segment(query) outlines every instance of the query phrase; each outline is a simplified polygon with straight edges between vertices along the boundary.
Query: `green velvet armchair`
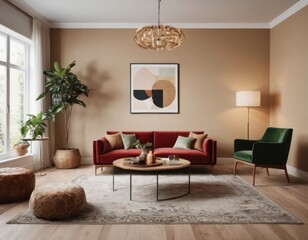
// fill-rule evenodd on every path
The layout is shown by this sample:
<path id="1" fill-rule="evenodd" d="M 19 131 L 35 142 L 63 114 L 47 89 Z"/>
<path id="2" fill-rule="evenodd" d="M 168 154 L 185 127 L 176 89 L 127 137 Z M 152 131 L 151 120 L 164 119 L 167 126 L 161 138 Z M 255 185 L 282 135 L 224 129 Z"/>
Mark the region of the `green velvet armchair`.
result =
<path id="1" fill-rule="evenodd" d="M 268 168 L 284 169 L 287 180 L 290 184 L 290 182 L 286 166 L 287 161 L 292 137 L 293 129 L 287 128 L 275 128 L 269 127 L 265 132 L 263 136 L 260 140 L 253 140 L 235 139 L 234 144 L 234 157 L 235 161 L 233 174 L 236 174 L 236 168 L 238 163 L 241 163 L 251 165 L 253 168 L 253 186 L 255 186 L 255 175 L 256 167 L 262 167 L 266 168 L 268 176 L 269 174 Z"/>

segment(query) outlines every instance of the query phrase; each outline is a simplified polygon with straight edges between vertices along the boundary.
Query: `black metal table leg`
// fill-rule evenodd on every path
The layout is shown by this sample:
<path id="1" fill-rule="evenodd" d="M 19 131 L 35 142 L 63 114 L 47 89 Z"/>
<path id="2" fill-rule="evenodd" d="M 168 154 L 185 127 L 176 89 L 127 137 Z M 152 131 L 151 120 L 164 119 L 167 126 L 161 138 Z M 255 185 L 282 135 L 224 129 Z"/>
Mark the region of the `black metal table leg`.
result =
<path id="1" fill-rule="evenodd" d="M 191 184 L 190 177 L 191 177 L 190 174 L 190 165 L 188 168 L 188 191 L 185 193 L 181 195 L 176 196 L 162 199 L 159 199 L 159 183 L 158 179 L 160 178 L 158 176 L 159 174 L 157 170 L 157 201 L 171 200 L 174 199 L 186 196 L 186 195 L 190 194 L 190 182 Z"/>
<path id="2" fill-rule="evenodd" d="M 159 191 L 159 185 L 158 180 L 159 182 L 159 178 L 158 173 L 159 175 L 158 171 L 156 172 L 157 176 L 157 201 L 159 201 L 158 195 Z"/>
<path id="3" fill-rule="evenodd" d="M 113 167 L 113 191 L 115 191 L 114 183 L 114 179 L 115 167 Z"/>
<path id="4" fill-rule="evenodd" d="M 191 188 L 190 184 L 191 186 L 190 175 L 190 165 L 188 168 L 188 179 L 189 177 L 188 182 L 189 180 L 188 187 L 188 195 L 190 192 Z"/>
<path id="5" fill-rule="evenodd" d="M 132 171 L 130 171 L 130 201 L 132 201 Z"/>

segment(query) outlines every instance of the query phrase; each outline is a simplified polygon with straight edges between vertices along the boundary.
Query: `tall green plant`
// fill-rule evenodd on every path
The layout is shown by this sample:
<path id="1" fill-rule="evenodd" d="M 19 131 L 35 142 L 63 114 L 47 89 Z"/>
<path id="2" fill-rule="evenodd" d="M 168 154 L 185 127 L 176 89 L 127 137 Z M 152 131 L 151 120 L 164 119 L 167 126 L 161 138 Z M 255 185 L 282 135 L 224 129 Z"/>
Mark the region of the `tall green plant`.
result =
<path id="1" fill-rule="evenodd" d="M 51 104 L 46 114 L 50 119 L 55 120 L 56 113 L 63 113 L 65 122 L 65 147 L 68 148 L 69 133 L 69 129 L 71 120 L 71 116 L 72 110 L 74 105 L 80 105 L 86 108 L 86 105 L 83 101 L 79 99 L 82 94 L 88 97 L 89 90 L 87 86 L 83 84 L 71 70 L 76 64 L 74 60 L 71 64 L 64 68 L 60 66 L 58 62 L 54 62 L 54 69 L 42 72 L 47 76 L 44 92 L 39 95 L 36 100 L 38 100 L 50 95 L 51 97 Z"/>

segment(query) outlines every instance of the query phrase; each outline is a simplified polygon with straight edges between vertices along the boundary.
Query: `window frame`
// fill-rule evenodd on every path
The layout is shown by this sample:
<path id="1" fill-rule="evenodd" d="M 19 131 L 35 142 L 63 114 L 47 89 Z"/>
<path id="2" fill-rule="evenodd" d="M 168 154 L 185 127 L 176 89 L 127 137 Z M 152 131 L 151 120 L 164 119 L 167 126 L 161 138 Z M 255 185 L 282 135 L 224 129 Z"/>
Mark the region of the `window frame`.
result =
<path id="1" fill-rule="evenodd" d="M 6 112 L 4 129 L 5 133 L 4 132 L 5 137 L 4 142 L 4 152 L 0 154 L 0 162 L 4 160 L 12 157 L 16 157 L 16 155 L 12 149 L 10 149 L 10 77 L 10 73 L 12 69 L 17 70 L 23 72 L 25 77 L 24 84 L 24 92 L 23 101 L 24 105 L 23 120 L 27 119 L 25 114 L 29 112 L 30 84 L 30 60 L 31 60 L 30 56 L 32 48 L 32 40 L 25 37 L 7 28 L 0 24 L 0 35 L 6 39 L 6 57 L 5 61 L 0 61 L 0 66 L 5 67 L 6 75 L 6 108 L 5 112 Z M 11 51 L 10 46 L 12 40 L 25 47 L 25 63 L 24 67 L 19 66 L 15 64 L 10 63 L 10 55 Z"/>

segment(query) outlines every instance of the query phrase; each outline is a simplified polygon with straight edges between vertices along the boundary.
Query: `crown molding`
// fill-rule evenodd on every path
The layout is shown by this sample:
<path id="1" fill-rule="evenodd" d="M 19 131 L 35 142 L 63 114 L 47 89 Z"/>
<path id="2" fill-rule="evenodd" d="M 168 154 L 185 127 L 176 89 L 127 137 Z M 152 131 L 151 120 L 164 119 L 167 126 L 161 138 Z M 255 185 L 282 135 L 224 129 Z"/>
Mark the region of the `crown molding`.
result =
<path id="1" fill-rule="evenodd" d="M 269 27 L 272 28 L 276 26 L 280 23 L 282 22 L 297 12 L 303 8 L 308 5 L 308 0 L 301 0 L 295 4 L 280 15 L 269 23 Z"/>
<path id="2" fill-rule="evenodd" d="M 269 29 L 270 27 L 268 23 L 164 23 L 164 25 L 169 25 L 180 28 L 185 29 Z M 153 23 L 143 23 L 145 24 L 137 23 L 53 23 L 50 28 L 56 28 L 79 29 L 85 28 L 90 29 L 136 29 L 145 26 L 149 25 L 153 25 Z"/>
<path id="3" fill-rule="evenodd" d="M 265 29 L 269 28 L 269 27 L 268 23 L 179 23 L 181 24 L 173 23 L 171 25 L 176 27 L 190 29 Z"/>
<path id="4" fill-rule="evenodd" d="M 270 29 L 274 27 L 294 14 L 303 8 L 308 5 L 308 0 L 301 0 L 295 4 L 269 23 L 172 23 L 168 24 L 179 28 L 188 29 Z M 60 28 L 77 29 L 81 28 L 96 29 L 136 29 L 148 25 L 153 25 L 153 23 L 96 23 L 51 23 L 45 19 L 42 15 L 36 11 L 23 0 L 6 0 L 11 3 L 32 17 L 39 19 L 46 24 L 51 28 Z"/>

